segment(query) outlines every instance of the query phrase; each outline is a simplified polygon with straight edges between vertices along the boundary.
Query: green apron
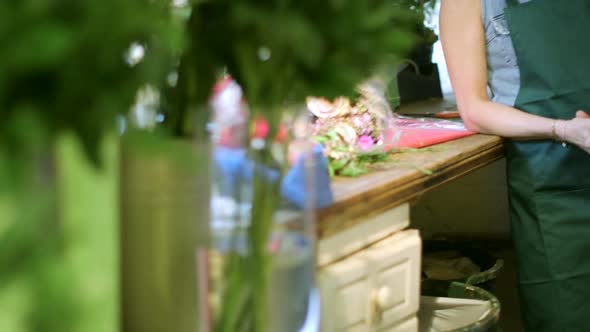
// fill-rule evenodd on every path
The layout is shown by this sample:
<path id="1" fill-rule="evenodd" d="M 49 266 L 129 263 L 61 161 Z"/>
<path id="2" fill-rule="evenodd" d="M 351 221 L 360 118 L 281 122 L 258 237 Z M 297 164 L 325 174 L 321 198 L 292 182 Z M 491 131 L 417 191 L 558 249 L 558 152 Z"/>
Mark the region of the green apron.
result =
<path id="1" fill-rule="evenodd" d="M 569 145 L 565 146 L 552 140 L 510 141 L 506 145 L 512 233 L 517 256 L 519 287 L 525 324 L 528 331 L 590 331 L 590 207 L 590 155 L 577 147 Z M 517 57 L 521 76 L 521 85 L 515 107 L 526 112 L 551 118 L 572 119 L 577 109 L 590 110 L 590 0 L 533 0 L 523 4 L 510 3 L 505 12 Z"/>

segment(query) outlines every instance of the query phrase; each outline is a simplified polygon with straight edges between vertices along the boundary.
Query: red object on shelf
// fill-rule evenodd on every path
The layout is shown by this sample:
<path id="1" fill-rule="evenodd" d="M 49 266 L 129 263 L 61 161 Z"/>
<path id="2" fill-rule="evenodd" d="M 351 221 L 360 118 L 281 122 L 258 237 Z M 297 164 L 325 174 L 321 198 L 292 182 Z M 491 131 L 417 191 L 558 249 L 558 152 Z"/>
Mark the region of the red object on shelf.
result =
<path id="1" fill-rule="evenodd" d="M 445 142 L 464 137 L 474 135 L 474 132 L 466 131 L 447 130 L 439 129 L 402 129 L 401 137 L 395 145 L 395 147 L 402 148 L 421 148 Z"/>
<path id="2" fill-rule="evenodd" d="M 395 135 L 399 135 L 399 138 L 392 143 L 386 146 L 387 150 L 398 148 L 421 148 L 476 134 L 477 133 L 467 130 L 461 122 L 457 122 L 439 119 L 423 118 L 412 118 L 400 117 L 395 120 L 396 130 Z"/>

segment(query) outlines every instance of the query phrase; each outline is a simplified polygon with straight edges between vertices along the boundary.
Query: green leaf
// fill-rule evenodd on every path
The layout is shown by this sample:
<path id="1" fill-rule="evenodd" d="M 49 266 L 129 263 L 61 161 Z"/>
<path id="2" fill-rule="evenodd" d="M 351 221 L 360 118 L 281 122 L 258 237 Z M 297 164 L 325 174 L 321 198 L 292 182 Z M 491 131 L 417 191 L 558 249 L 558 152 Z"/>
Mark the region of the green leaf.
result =
<path id="1" fill-rule="evenodd" d="M 369 153 L 363 153 L 358 155 L 358 158 L 359 162 L 373 163 L 387 160 L 389 158 L 390 154 L 386 152 L 373 152 Z"/>
<path id="2" fill-rule="evenodd" d="M 432 170 L 421 167 L 416 166 L 415 168 L 426 175 L 428 175 L 429 176 L 433 174 L 433 171 Z"/>
<path id="3" fill-rule="evenodd" d="M 54 66 L 65 65 L 74 46 L 74 41 L 75 33 L 71 31 L 65 26 L 59 24 L 47 22 L 41 22 L 36 25 L 22 27 L 23 33 L 27 35 L 27 39 L 15 38 L 11 48 L 12 57 L 5 59 L 7 66 L 11 66 L 13 70 L 23 71 L 38 70 L 45 70 Z"/>
<path id="4" fill-rule="evenodd" d="M 328 131 L 327 134 L 326 134 L 332 143 L 336 143 L 340 141 L 340 138 L 338 134 L 335 130 L 331 129 L 333 130 Z"/>
<path id="5" fill-rule="evenodd" d="M 335 172 L 337 172 L 347 165 L 350 161 L 349 159 L 343 158 L 341 159 L 337 159 L 330 162 L 330 165 Z"/>
<path id="6" fill-rule="evenodd" d="M 354 162 L 351 162 L 339 172 L 339 175 L 350 177 L 357 177 L 368 172 L 368 170 L 364 167 Z"/>
<path id="7" fill-rule="evenodd" d="M 315 135 L 317 136 L 312 136 L 311 139 L 312 140 L 321 144 L 328 142 L 330 139 L 329 137 L 325 136 L 321 136 Z"/>
<path id="8" fill-rule="evenodd" d="M 332 163 L 328 163 L 328 167 L 329 175 L 330 177 L 334 177 L 336 173 L 332 165 L 330 164 Z"/>

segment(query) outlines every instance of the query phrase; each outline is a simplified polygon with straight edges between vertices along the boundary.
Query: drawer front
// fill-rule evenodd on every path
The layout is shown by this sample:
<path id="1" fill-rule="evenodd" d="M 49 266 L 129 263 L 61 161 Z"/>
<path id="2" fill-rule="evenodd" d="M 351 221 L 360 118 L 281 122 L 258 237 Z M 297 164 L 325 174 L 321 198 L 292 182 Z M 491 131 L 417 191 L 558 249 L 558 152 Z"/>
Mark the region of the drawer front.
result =
<path id="1" fill-rule="evenodd" d="M 372 289 L 371 318 L 372 323 L 379 328 L 397 323 L 417 313 L 419 305 L 419 297 L 421 250 L 421 241 L 417 231 L 411 230 L 394 235 L 378 245 L 367 250 L 366 255 L 371 270 L 372 280 L 371 285 Z"/>
<path id="2" fill-rule="evenodd" d="M 318 280 L 321 297 L 322 308 L 321 331 L 368 331 L 368 309 L 367 294 L 370 293 L 370 283 L 367 265 L 366 261 L 356 258 L 351 258 L 342 262 L 332 265 L 321 270 Z"/>
<path id="3" fill-rule="evenodd" d="M 355 254 L 344 260 L 327 266 L 320 269 L 318 281 L 322 298 L 322 332 L 342 331 L 409 331 L 414 331 L 411 319 L 418 312 L 419 296 L 421 242 L 418 231 L 410 230 L 397 233 L 359 253 Z M 397 329 L 391 330 L 394 325 Z"/>
<path id="4" fill-rule="evenodd" d="M 395 325 L 383 328 L 381 328 L 377 331 L 382 332 L 417 332 L 418 330 L 418 321 L 417 317 L 413 316 L 415 317 L 410 318 L 403 322 Z"/>
<path id="5" fill-rule="evenodd" d="M 406 203 L 388 211 L 377 215 L 368 217 L 364 220 L 356 225 L 326 238 L 319 239 L 318 248 L 318 255 L 317 260 L 319 266 L 325 266 L 341 259 L 377 242 L 382 240 L 403 229 L 409 226 L 409 204 Z"/>

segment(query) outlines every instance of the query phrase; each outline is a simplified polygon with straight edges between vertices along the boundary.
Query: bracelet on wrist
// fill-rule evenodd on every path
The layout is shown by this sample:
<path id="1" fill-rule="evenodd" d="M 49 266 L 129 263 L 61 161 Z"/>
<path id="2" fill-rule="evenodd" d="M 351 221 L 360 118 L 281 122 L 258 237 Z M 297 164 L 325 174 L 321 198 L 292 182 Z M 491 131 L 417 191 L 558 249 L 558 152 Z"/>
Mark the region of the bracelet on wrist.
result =
<path id="1" fill-rule="evenodd" d="M 554 139 L 557 141 L 561 142 L 562 146 L 565 147 L 567 146 L 566 139 L 567 123 L 566 121 L 557 119 L 558 120 L 555 120 L 553 125 L 554 135 Z"/>

